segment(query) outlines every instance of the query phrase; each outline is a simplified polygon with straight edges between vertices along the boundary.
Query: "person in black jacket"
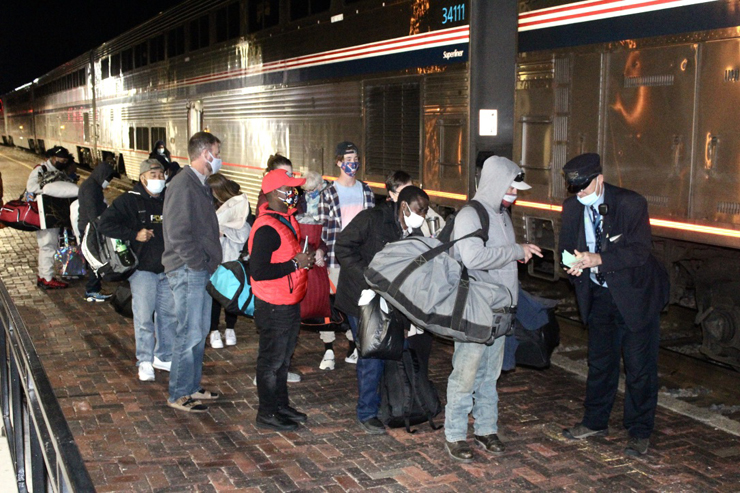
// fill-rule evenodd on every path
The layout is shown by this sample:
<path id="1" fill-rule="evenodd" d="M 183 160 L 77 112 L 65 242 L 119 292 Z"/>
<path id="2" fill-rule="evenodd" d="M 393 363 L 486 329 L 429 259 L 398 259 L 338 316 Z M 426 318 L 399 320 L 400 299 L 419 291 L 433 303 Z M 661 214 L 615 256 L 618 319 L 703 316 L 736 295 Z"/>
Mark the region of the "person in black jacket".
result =
<path id="1" fill-rule="evenodd" d="M 172 161 L 170 151 L 167 149 L 163 140 L 158 140 L 154 145 L 153 149 L 149 156 L 149 159 L 155 159 L 160 162 L 164 170 L 166 183 L 169 183 L 174 176 L 180 171 L 181 167 L 176 161 Z"/>
<path id="2" fill-rule="evenodd" d="M 575 440 L 608 435 L 608 422 L 618 386 L 620 370 L 620 356 L 624 359 L 625 379 L 624 425 L 630 437 L 624 453 L 630 456 L 647 454 L 657 404 L 658 382 L 657 362 L 659 343 L 660 313 L 669 298 L 669 283 L 666 271 L 651 253 L 652 240 L 646 199 L 635 192 L 605 183 L 598 154 L 589 153 L 578 156 L 567 162 L 563 169 L 569 192 L 576 194 L 564 201 L 559 248 L 575 255 L 576 259 L 566 270 L 574 286 L 581 315 L 589 330 L 588 353 L 588 372 L 584 416 L 581 422 L 563 431 L 564 437 Z"/>
<path id="3" fill-rule="evenodd" d="M 423 190 L 414 186 L 407 186 L 400 193 L 397 202 L 387 201 L 372 209 L 367 209 L 359 213 L 347 227 L 338 235 L 335 247 L 335 254 L 341 266 L 334 305 L 348 316 L 354 339 L 357 340 L 360 312 L 358 304 L 363 290 L 369 289 L 364 277 L 364 272 L 374 257 L 387 243 L 401 239 L 411 234 L 421 234 L 419 230 L 426 216 L 429 206 L 429 197 Z M 357 418 L 360 424 L 370 434 L 383 434 L 386 428 L 377 416 L 380 403 L 379 385 L 383 372 L 384 360 L 359 357 L 357 364 L 358 390 Z"/>
<path id="4" fill-rule="evenodd" d="M 119 178 L 120 175 L 109 162 L 104 161 L 97 165 L 90 175 L 79 187 L 78 200 L 79 209 L 78 226 L 80 234 L 84 235 L 85 229 L 90 221 L 97 219 L 107 208 L 103 191 L 109 185 L 113 178 Z M 85 300 L 89 302 L 103 302 L 112 296 L 108 293 L 103 292 L 101 282 L 93 270 L 89 268 L 89 276 L 85 291 Z"/>
<path id="5" fill-rule="evenodd" d="M 137 268 L 129 279 L 131 289 L 136 343 L 136 351 L 139 379 L 143 381 L 155 381 L 154 369 L 170 371 L 173 343 L 177 322 L 174 298 L 161 260 L 164 249 L 164 239 L 162 231 L 162 220 L 165 182 L 163 166 L 156 160 L 148 159 L 141 164 L 139 182 L 135 184 L 132 191 L 119 196 L 103 214 L 99 226 L 100 232 L 109 237 L 129 241 L 139 260 Z"/>

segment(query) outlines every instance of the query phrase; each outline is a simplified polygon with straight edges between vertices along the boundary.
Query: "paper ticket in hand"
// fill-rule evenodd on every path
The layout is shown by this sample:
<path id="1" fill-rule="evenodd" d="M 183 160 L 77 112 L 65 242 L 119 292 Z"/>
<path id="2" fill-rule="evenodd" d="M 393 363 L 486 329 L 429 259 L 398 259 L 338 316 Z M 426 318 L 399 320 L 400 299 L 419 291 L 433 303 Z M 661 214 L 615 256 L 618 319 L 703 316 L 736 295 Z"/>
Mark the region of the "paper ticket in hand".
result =
<path id="1" fill-rule="evenodd" d="M 578 261 L 577 257 L 571 253 L 565 250 L 564 249 L 561 256 L 561 260 L 562 264 L 568 268 L 572 268 L 574 264 Z M 582 272 L 582 269 L 578 269 L 578 270 Z"/>

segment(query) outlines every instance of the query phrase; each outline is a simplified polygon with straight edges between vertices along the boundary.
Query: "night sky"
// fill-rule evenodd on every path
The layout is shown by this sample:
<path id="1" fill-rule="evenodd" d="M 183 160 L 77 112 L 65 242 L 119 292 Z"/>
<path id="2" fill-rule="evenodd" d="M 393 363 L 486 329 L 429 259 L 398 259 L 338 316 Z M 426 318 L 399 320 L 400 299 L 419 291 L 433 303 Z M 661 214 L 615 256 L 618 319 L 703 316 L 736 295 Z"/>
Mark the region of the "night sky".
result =
<path id="1" fill-rule="evenodd" d="M 56 0 L 52 2 L 41 2 L 30 0 L 4 0 L 2 8 L 2 26 L 0 30 L 0 96 L 44 74 L 58 66 L 142 23 L 173 6 L 183 2 L 183 0 Z"/>

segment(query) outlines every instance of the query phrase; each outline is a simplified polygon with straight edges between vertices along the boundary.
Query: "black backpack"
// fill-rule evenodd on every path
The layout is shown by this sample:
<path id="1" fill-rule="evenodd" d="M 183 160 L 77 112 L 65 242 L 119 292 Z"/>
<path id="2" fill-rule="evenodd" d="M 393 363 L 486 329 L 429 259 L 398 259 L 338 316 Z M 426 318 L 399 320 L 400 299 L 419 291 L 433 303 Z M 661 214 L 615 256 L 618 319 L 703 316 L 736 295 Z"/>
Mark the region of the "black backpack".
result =
<path id="1" fill-rule="evenodd" d="M 432 339 L 430 334 L 426 333 L 409 338 L 409 348 L 403 350 L 402 357 L 399 361 L 385 361 L 384 371 L 381 383 L 381 402 L 378 417 L 386 426 L 393 428 L 405 427 L 408 433 L 414 433 L 411 427 L 428 421 L 433 430 L 437 430 L 443 427 L 435 425 L 433 420 L 442 410 L 442 405 L 435 387 L 428 377 L 428 362 Z"/>
<path id="2" fill-rule="evenodd" d="M 482 204 L 475 200 L 471 200 L 462 207 L 472 207 L 478 214 L 481 225 L 481 228 L 476 236 L 480 237 L 483 240 L 484 244 L 488 241 L 488 234 L 490 221 L 488 213 Z M 444 227 L 436 237 L 439 240 L 443 243 L 451 241 L 456 216 L 460 213 L 451 215 L 447 219 Z"/>

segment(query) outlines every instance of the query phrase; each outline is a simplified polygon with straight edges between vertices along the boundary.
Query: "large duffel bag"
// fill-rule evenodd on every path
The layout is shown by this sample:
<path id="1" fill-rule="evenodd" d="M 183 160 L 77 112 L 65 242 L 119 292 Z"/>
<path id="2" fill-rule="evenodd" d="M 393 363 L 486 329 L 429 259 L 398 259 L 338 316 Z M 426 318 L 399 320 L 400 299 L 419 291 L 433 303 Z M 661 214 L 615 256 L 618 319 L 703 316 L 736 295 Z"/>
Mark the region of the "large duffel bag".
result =
<path id="1" fill-rule="evenodd" d="M 254 313 L 254 296 L 251 289 L 251 284 L 249 276 L 249 265 L 247 261 L 236 260 L 225 262 L 219 265 L 211 276 L 206 286 L 206 290 L 214 299 L 220 303 L 226 312 L 246 315 L 252 317 Z"/>
<path id="2" fill-rule="evenodd" d="M 369 286 L 408 317 L 413 324 L 440 336 L 447 337 L 459 342 L 470 342 L 492 344 L 495 338 L 507 335 L 512 329 L 515 311 L 512 295 L 505 286 L 487 283 L 469 278 L 467 269 L 447 253 L 457 241 L 480 235 L 480 230 L 459 239 L 443 243 L 436 239 L 416 236 L 390 243 L 374 257 L 365 272 L 365 278 Z"/>
<path id="3" fill-rule="evenodd" d="M 40 229 L 40 221 L 38 205 L 35 201 L 13 200 L 7 203 L 0 208 L 0 222 L 15 229 L 26 231 L 35 231 Z"/>

